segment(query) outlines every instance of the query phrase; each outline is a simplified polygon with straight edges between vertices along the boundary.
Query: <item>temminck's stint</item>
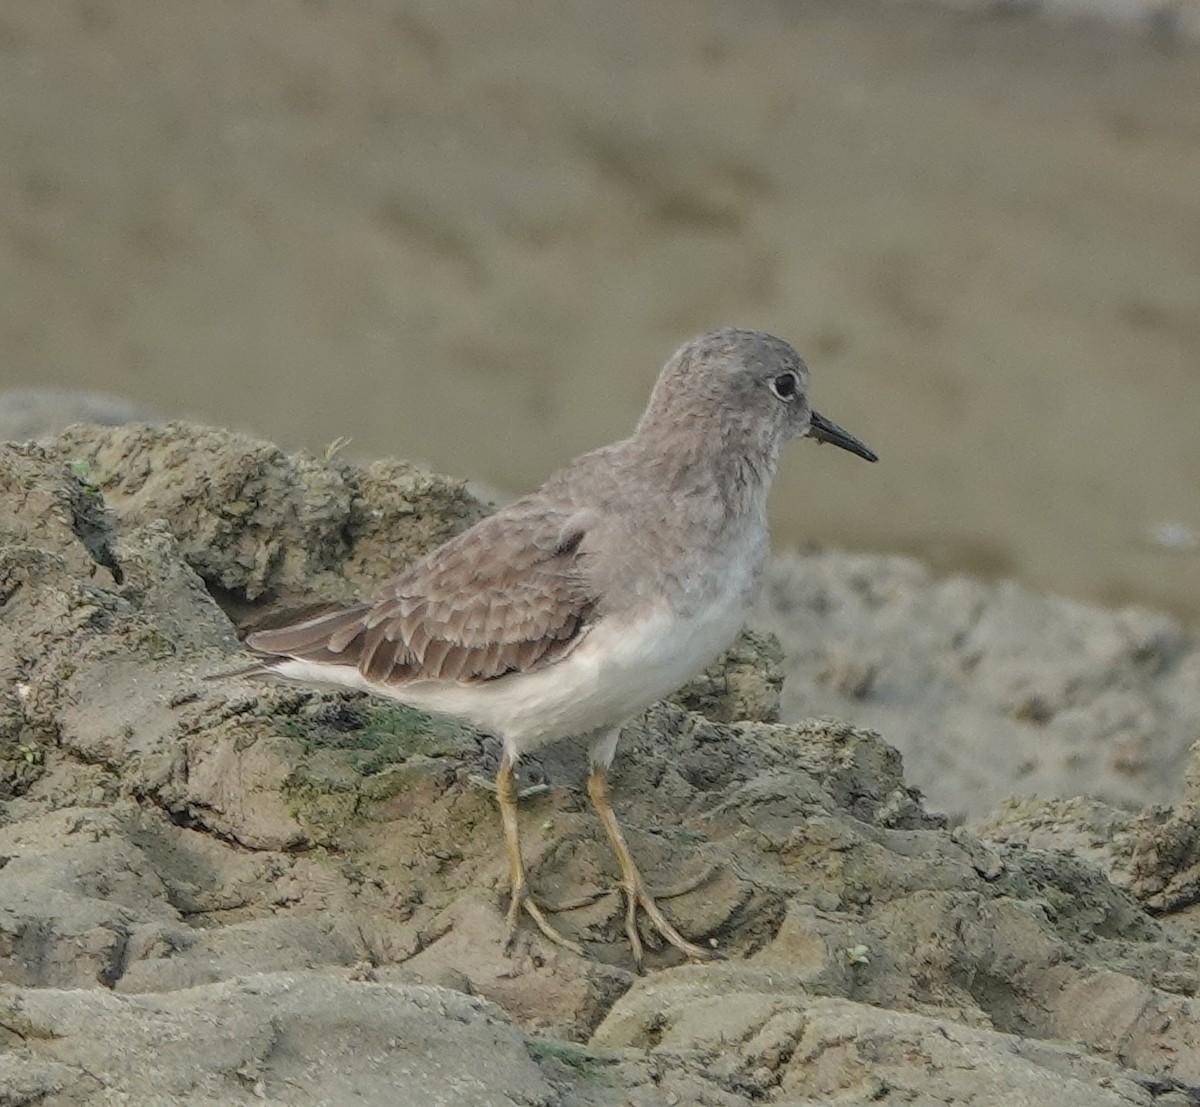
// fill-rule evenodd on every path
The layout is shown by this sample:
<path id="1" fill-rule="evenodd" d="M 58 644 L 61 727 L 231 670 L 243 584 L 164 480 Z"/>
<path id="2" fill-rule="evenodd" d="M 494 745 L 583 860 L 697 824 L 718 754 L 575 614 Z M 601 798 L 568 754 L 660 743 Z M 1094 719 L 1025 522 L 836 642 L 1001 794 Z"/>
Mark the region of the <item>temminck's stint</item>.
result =
<path id="1" fill-rule="evenodd" d="M 622 724 L 671 692 L 715 658 L 737 635 L 761 581 L 768 555 L 767 497 L 782 446 L 804 434 L 876 461 L 868 446 L 809 408 L 807 367 L 789 343 L 762 332 L 726 328 L 702 336 L 681 347 L 665 365 L 632 437 L 579 457 L 540 487 L 427 554 L 368 600 L 283 627 L 248 635 L 248 646 L 266 656 L 260 668 L 300 681 L 348 686 L 449 716 L 500 737 L 504 750 L 495 782 L 511 869 L 510 942 L 523 910 L 549 939 L 581 953 L 580 947 L 555 930 L 529 888 L 518 839 L 516 766 L 521 755 L 555 740 L 573 737 L 590 751 L 588 791 L 620 865 L 627 934 L 638 966 L 642 961 L 638 907 L 661 936 L 691 958 L 713 955 L 680 935 L 653 899 L 630 852 L 609 800 L 608 775 Z"/>

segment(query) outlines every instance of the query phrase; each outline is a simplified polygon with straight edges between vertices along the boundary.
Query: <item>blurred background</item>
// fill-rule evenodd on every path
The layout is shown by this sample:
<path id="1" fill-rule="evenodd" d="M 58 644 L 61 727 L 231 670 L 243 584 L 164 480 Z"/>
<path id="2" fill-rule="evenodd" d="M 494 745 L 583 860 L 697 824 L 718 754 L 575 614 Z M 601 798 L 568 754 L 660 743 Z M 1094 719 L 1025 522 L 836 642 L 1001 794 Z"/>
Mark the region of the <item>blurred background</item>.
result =
<path id="1" fill-rule="evenodd" d="M 1004 576 L 1103 604 L 1142 602 L 1200 622 L 1200 4 L 1109 0 L 1057 4 L 751 0 L 412 2 L 405 0 L 9 0 L 0 11 L 0 384 L 111 391 L 163 414 L 227 424 L 312 450 L 348 435 L 354 456 L 406 455 L 507 491 L 525 490 L 574 454 L 626 434 L 640 412 L 661 362 L 693 333 L 730 323 L 767 328 L 793 341 L 810 361 L 816 406 L 880 452 L 879 466 L 803 443 L 791 450 L 773 500 L 776 544 L 914 553 L 940 570 Z"/>

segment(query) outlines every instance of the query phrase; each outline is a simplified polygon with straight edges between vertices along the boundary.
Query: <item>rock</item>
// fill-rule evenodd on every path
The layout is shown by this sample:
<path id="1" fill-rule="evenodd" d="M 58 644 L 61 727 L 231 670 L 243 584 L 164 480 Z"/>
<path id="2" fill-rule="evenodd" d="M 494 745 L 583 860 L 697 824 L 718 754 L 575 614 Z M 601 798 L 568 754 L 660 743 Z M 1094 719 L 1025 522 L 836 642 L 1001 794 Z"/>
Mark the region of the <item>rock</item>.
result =
<path id="1" fill-rule="evenodd" d="M 493 1005 L 446 989 L 356 982 L 319 973 L 274 973 L 158 995 L 123 996 L 97 991 L 74 993 L 50 989 L 0 988 L 0 1079 L 30 1102 L 65 1107 L 103 1102 L 128 1104 L 183 1103 L 221 1107 L 347 1103 L 418 1103 L 432 1107 L 528 1107 L 551 1102 L 553 1087 L 539 1068 L 519 1030 Z"/>
<path id="2" fill-rule="evenodd" d="M 401 462 L 383 461 L 360 467 L 336 458 L 324 461 L 303 454 L 289 455 L 270 444 L 227 431 L 182 424 L 138 425 L 102 430 L 78 427 L 61 435 L 55 444 L 59 457 L 87 467 L 88 478 L 128 525 L 165 520 L 190 566 L 235 614 L 258 617 L 293 606 L 343 599 L 396 574 L 409 560 L 481 517 L 482 509 L 460 483 Z"/>
<path id="3" fill-rule="evenodd" d="M 751 637 L 697 683 L 681 703 L 660 703 L 625 728 L 613 773 L 614 798 L 637 858 L 652 885 L 687 887 L 663 906 L 685 935 L 714 944 L 727 961 L 682 967 L 674 950 L 651 948 L 645 978 L 633 975 L 620 898 L 610 894 L 557 920 L 589 953 L 581 959 L 523 927 L 511 955 L 503 947 L 508 870 L 493 799 L 469 781 L 495 770 L 499 744 L 465 728 L 367 697 L 236 677 L 202 680 L 230 663 L 235 631 L 210 589 L 248 618 L 313 588 L 303 576 L 350 591 L 388 547 L 366 523 L 334 539 L 331 521 L 392 516 L 397 549 L 414 551 L 476 510 L 438 479 L 392 464 L 396 489 L 348 463 L 289 458 L 267 445 L 201 428 L 70 431 L 46 447 L 10 449 L 0 470 L 0 763 L 9 766 L 0 813 L 0 980 L 10 985 L 0 1025 L 0 1085 L 50 1104 L 86 1103 L 103 1085 L 128 1104 L 245 1100 L 394 1102 L 409 1076 L 437 1095 L 464 1071 L 494 1066 L 484 1084 L 461 1084 L 452 1103 L 612 1104 L 798 1102 L 971 1102 L 979 1079 L 1014 1088 L 1012 1102 L 1166 1103 L 1199 1087 L 1198 936 L 1192 912 L 1194 809 L 1119 817 L 1096 805 L 1021 838 L 1019 819 L 950 829 L 905 780 L 900 755 L 873 731 L 828 719 L 788 725 L 737 718 L 772 714 L 773 647 Z M 613 885 L 617 866 L 582 792 L 584 752 L 565 742 L 521 763 L 523 780 L 549 786 L 520 806 L 523 842 L 534 888 L 552 902 Z M 226 488 L 267 473 L 233 518 L 187 469 L 193 451 Z M 885 686 L 851 674 L 837 684 L 869 699 Z M 293 543 L 315 535 L 317 554 L 281 551 L 279 527 Z M 1114 642 L 1103 636 L 1080 652 L 1098 656 Z M 415 530 L 399 525 L 407 496 Z"/>
<path id="4" fill-rule="evenodd" d="M 1036 1107 L 1049 1103 L 1086 1107 L 1158 1103 L 1147 1090 L 1154 1082 L 1066 1046 L 1039 1042 L 930 1017 L 887 1011 L 861 1003 L 809 995 L 793 981 L 754 969 L 734 969 L 721 976 L 677 968 L 640 983 L 616 1004 L 594 1038 L 597 1044 L 642 1049 L 663 1060 L 682 1052 L 700 1061 L 710 1082 L 745 1096 L 744 1102 L 882 1104 L 987 1102 Z"/>
<path id="5" fill-rule="evenodd" d="M 1178 809 L 1151 807 L 1138 812 L 1119 811 L 1095 800 L 1081 799 L 1012 800 L 973 825 L 977 831 L 992 840 L 1036 848 L 1068 850 L 1098 866 L 1114 884 L 1129 891 L 1147 910 L 1157 913 L 1179 912 L 1200 902 L 1200 743 L 1190 751 L 1187 775 L 1187 792 Z"/>
<path id="6" fill-rule="evenodd" d="M 786 657 L 782 718 L 792 720 L 818 715 L 848 717 L 879 730 L 903 753 L 910 780 L 928 795 L 933 806 L 953 815 L 981 816 L 1012 794 L 1067 797 L 1085 793 L 1116 807 L 1178 801 L 1188 749 L 1200 733 L 1200 639 L 1167 616 L 1133 608 L 1112 612 L 1068 600 L 1040 595 L 1014 582 L 992 584 L 960 578 L 939 579 L 913 560 L 897 557 L 817 553 L 776 558 L 753 624 L 778 636 Z"/>
<path id="7" fill-rule="evenodd" d="M 672 696 L 670 700 L 717 722 L 777 722 L 780 717 L 780 699 L 783 682 L 783 652 L 776 636 L 747 630 L 743 632 L 736 643 L 703 672 Z"/>

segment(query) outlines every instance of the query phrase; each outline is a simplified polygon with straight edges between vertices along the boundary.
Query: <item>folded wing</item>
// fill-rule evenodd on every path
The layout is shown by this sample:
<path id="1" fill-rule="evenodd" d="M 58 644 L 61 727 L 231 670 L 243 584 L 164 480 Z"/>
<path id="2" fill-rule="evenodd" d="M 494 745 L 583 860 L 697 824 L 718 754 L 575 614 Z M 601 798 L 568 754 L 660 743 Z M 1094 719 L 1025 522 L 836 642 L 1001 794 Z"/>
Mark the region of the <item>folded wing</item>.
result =
<path id="1" fill-rule="evenodd" d="M 523 509 L 520 503 L 484 520 L 436 550 L 380 590 L 372 601 L 330 611 L 288 626 L 249 634 L 246 644 L 260 653 L 332 665 L 353 666 L 372 682 L 399 684 L 428 679 L 475 682 L 538 669 L 557 661 L 573 649 L 590 627 L 597 599 L 586 585 L 581 563 L 586 521 L 559 511 Z"/>

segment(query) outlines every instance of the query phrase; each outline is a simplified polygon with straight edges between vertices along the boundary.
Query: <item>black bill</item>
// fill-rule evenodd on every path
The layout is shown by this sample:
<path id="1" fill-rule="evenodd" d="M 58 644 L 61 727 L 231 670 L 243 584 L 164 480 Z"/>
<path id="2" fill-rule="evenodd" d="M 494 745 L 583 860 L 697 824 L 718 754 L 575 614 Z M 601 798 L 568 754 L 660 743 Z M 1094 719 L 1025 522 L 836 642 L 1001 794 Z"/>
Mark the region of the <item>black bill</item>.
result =
<path id="1" fill-rule="evenodd" d="M 877 461 L 878 457 L 867 445 L 814 410 L 811 416 L 809 436 L 818 442 L 834 444 L 871 462 Z"/>

